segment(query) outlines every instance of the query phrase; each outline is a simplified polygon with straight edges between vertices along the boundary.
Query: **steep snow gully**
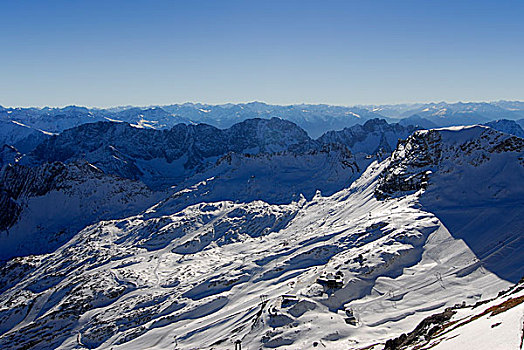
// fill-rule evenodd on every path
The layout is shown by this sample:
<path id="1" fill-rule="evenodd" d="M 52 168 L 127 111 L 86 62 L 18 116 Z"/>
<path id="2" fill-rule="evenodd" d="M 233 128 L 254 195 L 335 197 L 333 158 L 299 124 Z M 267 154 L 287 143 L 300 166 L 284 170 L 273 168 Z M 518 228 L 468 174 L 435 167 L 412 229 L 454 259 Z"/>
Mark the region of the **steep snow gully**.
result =
<path id="1" fill-rule="evenodd" d="M 233 197 L 220 200 L 226 186 L 207 184 L 209 172 L 191 184 L 177 190 L 147 209 L 122 218 L 100 221 L 84 228 L 51 253 L 13 258 L 0 266 L 0 349 L 234 349 L 237 341 L 246 349 L 379 349 L 396 344 L 391 339 L 408 332 L 427 317 L 458 304 L 465 307 L 455 317 L 477 317 L 480 325 L 488 314 L 469 307 L 514 285 L 524 274 L 524 201 L 524 140 L 483 126 L 473 126 L 416 131 L 398 144 L 389 158 L 368 158 L 365 170 L 347 178 L 347 186 L 328 195 L 295 196 L 289 202 L 270 203 L 232 188 Z M 499 341 L 511 347 L 519 341 L 524 309 L 519 302 L 522 292 L 512 290 L 512 298 L 493 299 L 486 307 L 512 304 L 500 326 L 481 328 L 487 333 L 512 335 Z M 468 348 L 467 338 L 480 328 L 469 325 L 453 329 L 457 336 L 423 344 L 425 348 Z M 242 183 L 248 192 L 251 187 L 242 174 L 246 167 L 258 170 L 257 156 L 221 170 L 229 184 Z M 269 185 L 273 182 L 259 179 Z"/>

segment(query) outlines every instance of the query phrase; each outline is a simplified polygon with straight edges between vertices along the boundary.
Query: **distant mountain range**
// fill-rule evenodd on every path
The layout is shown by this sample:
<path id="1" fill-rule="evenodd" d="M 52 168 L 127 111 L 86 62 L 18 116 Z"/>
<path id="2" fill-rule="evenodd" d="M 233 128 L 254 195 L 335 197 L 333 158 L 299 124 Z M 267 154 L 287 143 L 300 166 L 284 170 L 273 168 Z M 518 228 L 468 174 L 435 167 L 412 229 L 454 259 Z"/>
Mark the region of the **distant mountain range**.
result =
<path id="1" fill-rule="evenodd" d="M 103 109 L 70 106 L 62 108 L 0 108 L 0 121 L 4 131 L 9 123 L 15 123 L 17 128 L 28 128 L 23 132 L 13 133 L 21 140 L 13 140 L 21 144 L 35 144 L 34 137 L 41 137 L 41 133 L 58 133 L 66 129 L 86 123 L 100 121 L 126 122 L 138 128 L 168 129 L 179 123 L 190 124 L 205 123 L 223 129 L 247 119 L 258 118 L 269 119 L 276 117 L 291 121 L 307 131 L 310 137 L 315 138 L 330 130 L 338 130 L 358 124 L 362 124 L 367 120 L 377 118 L 385 119 L 389 122 L 399 122 L 405 125 L 418 125 L 425 128 L 480 124 L 499 119 L 519 120 L 521 124 L 524 119 L 524 102 L 514 101 L 501 101 L 488 103 L 440 103 L 343 107 L 324 105 L 299 105 L 281 106 L 255 102 L 240 104 L 213 105 L 188 103 L 163 106 L 139 107 L 122 107 Z M 0 133 L 0 144 L 9 138 L 4 133 Z"/>

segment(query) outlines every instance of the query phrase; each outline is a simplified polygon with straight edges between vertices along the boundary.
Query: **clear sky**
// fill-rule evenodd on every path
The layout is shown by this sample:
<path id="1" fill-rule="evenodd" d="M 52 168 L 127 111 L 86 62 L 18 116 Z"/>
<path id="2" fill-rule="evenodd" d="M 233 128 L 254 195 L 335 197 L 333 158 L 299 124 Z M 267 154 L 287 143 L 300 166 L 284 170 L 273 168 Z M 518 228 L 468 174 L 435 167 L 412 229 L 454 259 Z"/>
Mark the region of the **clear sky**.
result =
<path id="1" fill-rule="evenodd" d="M 458 0 L 442 1 L 371 1 L 285 1 L 218 1 L 151 1 L 0 0 L 0 106 L 60 106 L 74 104 L 90 106 L 145 105 L 191 102 L 216 103 L 258 101 L 276 104 L 321 103 L 344 105 L 437 101 L 474 101 L 506 99 L 524 100 L 524 1 L 462 1 Z"/>

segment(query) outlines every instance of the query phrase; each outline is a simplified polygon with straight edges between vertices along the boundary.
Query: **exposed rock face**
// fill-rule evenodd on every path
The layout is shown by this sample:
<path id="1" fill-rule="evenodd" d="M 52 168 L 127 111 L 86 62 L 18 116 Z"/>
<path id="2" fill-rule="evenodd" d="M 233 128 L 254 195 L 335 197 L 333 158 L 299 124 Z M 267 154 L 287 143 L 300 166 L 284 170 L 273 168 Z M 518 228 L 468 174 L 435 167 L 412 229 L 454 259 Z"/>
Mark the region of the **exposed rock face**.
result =
<path id="1" fill-rule="evenodd" d="M 421 322 L 417 326 L 413 331 L 407 334 L 403 334 L 397 338 L 386 341 L 385 345 L 384 350 L 395 350 L 402 349 L 412 344 L 421 338 L 424 339 L 429 339 L 436 331 L 440 329 L 440 325 L 449 320 L 455 313 L 455 311 L 449 309 L 441 313 L 435 314 L 426 318 Z"/>
<path id="2" fill-rule="evenodd" d="M 18 161 L 22 156 L 22 155 L 15 147 L 10 145 L 5 144 L 1 147 L 0 154 L 0 168 L 5 164 L 11 163 L 12 164 Z"/>
<path id="3" fill-rule="evenodd" d="M 479 348 L 470 342 L 475 338 L 476 345 L 481 344 L 487 348 L 492 348 L 489 343 L 494 343 L 498 346 L 502 344 L 508 348 L 519 344 L 522 349 L 522 334 L 517 334 L 507 331 L 503 333 L 506 337 L 502 338 L 492 332 L 492 329 L 499 326 L 503 323 L 507 324 L 511 323 L 511 313 L 519 314 L 518 308 L 523 309 L 524 297 L 522 291 L 524 278 L 515 285 L 505 290 L 500 291 L 496 297 L 481 300 L 469 305 L 464 301 L 451 307 L 446 308 L 444 312 L 434 314 L 422 320 L 412 332 L 401 334 L 399 337 L 387 340 L 385 344 L 384 350 L 391 350 L 404 349 L 408 350 L 423 349 L 431 349 L 441 347 L 454 348 L 458 345 L 468 344 L 474 348 Z M 491 318 L 496 318 L 491 322 L 486 322 Z M 483 328 L 483 332 L 478 331 Z"/>
<path id="4" fill-rule="evenodd" d="M 362 152 L 368 154 L 375 154 L 380 152 L 389 154 L 396 146 L 398 140 L 403 139 L 410 135 L 417 128 L 411 125 L 406 126 L 399 124 L 389 124 L 383 119 L 372 119 L 367 121 L 362 125 L 357 125 L 338 131 L 330 131 L 322 135 L 318 140 L 323 143 L 339 143 L 347 146 L 353 153 Z"/>
<path id="5" fill-rule="evenodd" d="M 145 185 L 137 182 L 108 175 L 86 162 L 77 161 L 69 164 L 58 162 L 48 163 L 35 167 L 12 164 L 5 165 L 0 172 L 0 260 L 20 255 L 52 251 L 83 227 L 101 219 L 133 213 L 148 206 L 155 196 Z"/>
<path id="6" fill-rule="evenodd" d="M 431 167 L 438 165 L 442 153 L 441 144 L 441 137 L 438 132 L 431 130 L 428 132 L 417 132 L 405 140 L 399 141 L 397 148 L 392 154 L 388 168 L 384 171 L 383 175 L 376 190 L 376 196 L 381 199 L 391 196 L 399 192 L 417 191 L 426 188 L 431 172 Z"/>
<path id="7" fill-rule="evenodd" d="M 8 165 L 1 170 L 0 177 L 0 230 L 5 230 L 15 224 L 21 211 L 22 211 L 24 199 L 35 196 L 41 196 L 54 189 L 59 189 L 64 178 L 68 177 L 67 167 L 63 163 L 55 162 L 57 163 L 46 164 L 40 167 L 29 167 L 17 165 Z M 91 169 L 85 168 L 89 171 Z"/>
<path id="8" fill-rule="evenodd" d="M 179 124 L 168 130 L 139 129 L 124 123 L 102 122 L 82 125 L 64 132 L 39 145 L 23 162 L 31 164 L 56 161 L 67 162 L 84 159 L 105 172 L 134 180 L 139 179 L 152 187 L 165 187 L 174 184 L 214 163 L 219 157 L 229 152 L 244 153 L 272 153 L 285 151 L 299 153 L 321 148 L 319 144 L 308 137 L 305 131 L 290 122 L 276 118 L 268 119 L 252 119 L 233 125 L 230 129 L 222 130 L 206 124 L 192 125 Z"/>
<path id="9" fill-rule="evenodd" d="M 455 171 L 457 167 L 466 164 L 475 167 L 487 162 L 490 158 L 490 154 L 505 152 L 522 152 L 524 148 L 524 139 L 518 137 L 500 133 L 490 128 L 479 126 L 458 128 L 465 130 L 463 137 L 458 138 L 452 133 L 459 134 L 452 130 L 438 129 L 417 131 L 405 140 L 400 142 L 390 158 L 390 163 L 383 173 L 376 190 L 376 196 L 381 199 L 427 188 L 431 173 L 438 170 L 447 173 Z M 524 167 L 524 158 L 520 158 L 520 164 Z"/>

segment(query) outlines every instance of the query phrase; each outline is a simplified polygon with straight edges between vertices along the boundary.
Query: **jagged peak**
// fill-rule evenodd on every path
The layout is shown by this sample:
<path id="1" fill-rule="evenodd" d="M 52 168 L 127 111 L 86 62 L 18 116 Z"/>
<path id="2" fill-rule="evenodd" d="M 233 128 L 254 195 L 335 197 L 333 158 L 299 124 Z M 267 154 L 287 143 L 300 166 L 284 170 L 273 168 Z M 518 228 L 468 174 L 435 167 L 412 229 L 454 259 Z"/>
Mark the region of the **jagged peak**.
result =
<path id="1" fill-rule="evenodd" d="M 376 190 L 377 197 L 382 199 L 391 196 L 401 195 L 407 192 L 418 191 L 427 187 L 431 176 L 436 172 L 446 173 L 455 171 L 459 168 L 466 165 L 476 167 L 490 161 L 494 154 L 512 152 L 517 154 L 517 158 L 521 159 L 520 164 L 524 168 L 524 161 L 519 157 L 524 150 L 524 139 L 503 133 L 482 125 L 475 125 L 471 126 L 460 126 L 426 130 L 417 130 L 405 140 L 401 140 L 387 161 L 388 165 L 382 174 Z"/>

